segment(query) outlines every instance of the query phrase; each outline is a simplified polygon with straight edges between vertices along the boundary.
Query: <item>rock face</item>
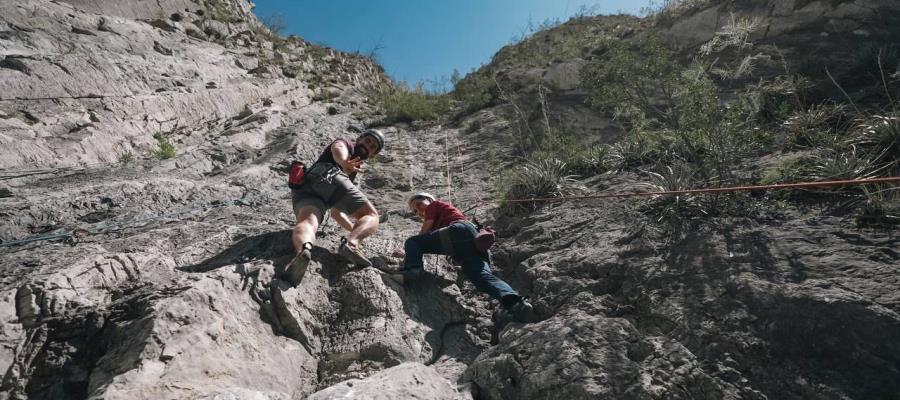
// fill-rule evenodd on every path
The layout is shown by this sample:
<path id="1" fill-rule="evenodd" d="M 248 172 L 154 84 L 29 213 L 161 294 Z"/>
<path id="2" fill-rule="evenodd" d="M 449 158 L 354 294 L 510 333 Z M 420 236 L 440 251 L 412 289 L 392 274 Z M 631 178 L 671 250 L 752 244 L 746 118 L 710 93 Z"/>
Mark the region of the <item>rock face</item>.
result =
<path id="1" fill-rule="evenodd" d="M 675 19 L 663 22 L 666 34 L 682 47 L 697 47 L 709 41 L 724 26 L 730 23 L 732 15 L 741 18 L 757 20 L 760 25 L 757 36 L 760 41 L 771 41 L 795 49 L 813 53 L 827 47 L 833 49 L 862 38 L 874 39 L 891 37 L 896 34 L 892 28 L 896 21 L 897 4 L 891 1 L 877 0 L 811 1 L 777 1 L 762 1 L 707 2 L 680 13 Z"/>
<path id="2" fill-rule="evenodd" d="M 237 0 L 121 2 L 26 0 L 0 4 L 0 241 L 43 235 L 48 240 L 0 248 L 0 399 L 330 399 L 335 398 L 510 399 L 851 399 L 896 398 L 900 392 L 900 311 L 896 232 L 859 230 L 849 218 L 826 210 L 786 208 L 778 221 L 741 220 L 699 229 L 673 243 L 655 233 L 636 201 L 558 204 L 511 217 L 485 205 L 474 212 L 500 229 L 501 240 L 495 252 L 496 271 L 535 303 L 537 322 L 507 325 L 491 347 L 493 304 L 460 275 L 459 268 L 436 256 L 427 260 L 428 275 L 415 285 L 399 286 L 375 268 L 355 269 L 334 255 L 343 231 L 330 221 L 321 229 L 308 273 L 296 288 L 277 278 L 292 256 L 290 194 L 284 182 L 290 160 L 312 160 L 333 138 L 354 136 L 380 119 L 365 90 L 387 81 L 380 68 L 363 58 L 272 35 L 249 13 L 250 3 Z M 379 268 L 395 268 L 400 261 L 390 256 L 420 226 L 404 202 L 414 190 L 441 193 L 465 210 L 495 196 L 492 178 L 501 172 L 515 128 L 506 117 L 515 110 L 507 101 L 460 117 L 458 126 L 384 125 L 388 149 L 369 164 L 359 183 L 382 215 L 378 234 L 366 241 L 365 250 Z M 620 132 L 614 123 L 586 107 L 576 74 L 591 52 L 578 46 L 550 61 L 515 58 L 560 37 L 605 33 L 631 38 L 644 24 L 629 16 L 578 20 L 501 51 L 493 64 L 501 87 L 520 96 L 548 95 L 554 117 L 567 118 L 591 141 L 612 141 Z M 851 40 L 859 27 L 848 24 L 876 11 L 887 20 L 896 15 L 893 2 L 796 2 L 702 5 L 661 26 L 688 49 L 720 26 L 721 14 L 733 11 L 768 17 L 770 39 L 821 33 L 805 26 L 831 21 L 826 32 Z M 594 190 L 635 191 L 635 176 L 609 175 L 582 182 Z M 716 13 L 716 25 L 696 15 Z"/>
<path id="3" fill-rule="evenodd" d="M 187 1 L 163 2 L 151 7 L 148 2 L 122 2 L 110 8 L 91 1 L 64 2 L 34 1 L 2 3 L 4 41 L 0 42 L 0 108 L 5 116 L 0 123 L 4 132 L 0 168 L 65 167 L 114 162 L 128 156 L 139 157 L 154 150 L 161 134 L 182 148 L 202 145 L 212 138 L 205 136 L 212 127 L 221 130 L 240 128 L 231 117 L 268 110 L 278 111 L 306 106 L 314 96 L 312 79 L 298 80 L 295 76 L 321 70 L 318 80 L 351 85 L 375 84 L 385 80 L 379 67 L 353 57 L 314 47 L 298 39 L 279 40 L 276 47 L 266 29 L 242 11 L 251 8 L 248 2 L 209 1 L 209 9 Z M 234 137 L 231 144 L 259 148 L 260 142 Z M 266 78 L 253 73 L 262 61 L 272 68 Z M 197 39 L 212 36 L 215 41 Z M 285 77 L 284 70 L 295 78 Z"/>
<path id="4" fill-rule="evenodd" d="M 0 3 L 2 30 L 0 167 L 4 168 L 2 240 L 83 228 L 91 232 L 74 246 L 54 241 L 3 249 L 2 319 L 0 363 L 6 372 L 0 390 L 3 398 L 301 398 L 329 385 L 410 361 L 427 362 L 447 378 L 458 377 L 490 339 L 489 325 L 463 324 L 455 320 L 476 321 L 476 312 L 487 313 L 483 300 L 464 299 L 463 291 L 427 287 L 413 295 L 385 282 L 376 270 L 352 270 L 329 251 L 338 242 L 334 224 L 325 227 L 310 273 L 295 289 L 274 277 L 291 257 L 289 195 L 283 183 L 285 163 L 295 158 L 310 160 L 335 137 L 353 137 L 365 123 L 353 115 L 372 115 L 364 90 L 388 81 L 379 67 L 362 58 L 271 35 L 249 14 L 250 4 L 242 1 L 122 3 L 28 1 Z M 399 200 L 414 182 L 410 171 L 421 170 L 421 155 L 411 148 L 385 154 L 363 181 L 384 189 L 370 195 L 385 213 L 388 233 L 370 241 L 372 255 L 388 253 L 416 228 Z M 439 262 L 436 281 L 445 287 L 455 281 L 455 273 Z M 412 140 L 410 131 L 387 129 L 397 148 Z M 163 141 L 173 146 L 172 154 L 162 157 Z M 415 135 L 429 137 L 444 133 L 431 129 Z M 465 344 L 443 344 L 462 338 Z"/>
<path id="5" fill-rule="evenodd" d="M 380 400 L 401 399 L 414 399 L 455 400 L 460 398 L 458 392 L 442 377 L 432 369 L 418 363 L 405 363 L 398 366 L 384 370 L 363 380 L 350 380 L 313 394 L 307 399 L 312 400 L 362 399 Z"/>
<path id="6" fill-rule="evenodd" d="M 525 119 L 529 131 L 538 134 L 546 131 L 548 126 L 582 139 L 587 144 L 612 142 L 622 136 L 623 130 L 609 112 L 604 113 L 587 106 L 588 88 L 581 82 L 580 71 L 591 60 L 604 61 L 603 41 L 614 38 L 629 42 L 645 38 L 650 32 L 672 46 L 683 63 L 690 64 L 698 57 L 698 50 L 723 32 L 733 32 L 733 26 L 752 22 L 754 27 L 746 38 L 753 43 L 753 70 L 757 76 L 770 77 L 787 74 L 800 74 L 818 84 L 819 96 L 838 98 L 844 95 L 832 85 L 825 68 L 850 92 L 880 81 L 880 77 L 867 67 L 876 62 L 881 47 L 887 76 L 897 73 L 893 51 L 900 36 L 896 28 L 900 23 L 900 4 L 887 0 L 800 1 L 762 0 L 735 1 L 673 1 L 667 6 L 670 10 L 655 17 L 642 19 L 626 15 L 582 16 L 543 30 L 501 49 L 490 62 L 463 80 L 474 86 L 481 85 L 493 100 L 485 103 L 489 112 L 467 120 L 477 126 L 490 123 L 484 114 L 498 116 L 507 120 Z M 739 65 L 747 55 L 727 51 L 715 55 L 715 66 Z M 513 129 L 501 139 L 515 143 L 520 129 Z"/>
<path id="7" fill-rule="evenodd" d="M 530 282 L 538 310 L 547 310 L 547 319 L 537 324 L 511 327 L 504 333 L 500 345 L 481 354 L 466 373 L 490 398 L 542 398 L 562 392 L 564 398 L 836 398 L 889 398 L 900 391 L 895 382 L 898 371 L 892 366 L 898 355 L 892 339 L 898 334 L 898 308 L 893 296 L 896 281 L 887 272 L 896 261 L 897 238 L 885 232 L 859 232 L 846 220 L 796 214 L 787 226 L 777 227 L 742 223 L 732 232 L 701 231 L 689 236 L 666 256 L 654 256 L 648 232 L 635 225 L 624 204 L 609 204 L 591 209 L 590 217 L 577 207 L 559 207 L 510 227 L 508 252 L 502 256 L 524 282 Z M 594 219 L 605 223 L 602 231 L 595 230 Z"/>

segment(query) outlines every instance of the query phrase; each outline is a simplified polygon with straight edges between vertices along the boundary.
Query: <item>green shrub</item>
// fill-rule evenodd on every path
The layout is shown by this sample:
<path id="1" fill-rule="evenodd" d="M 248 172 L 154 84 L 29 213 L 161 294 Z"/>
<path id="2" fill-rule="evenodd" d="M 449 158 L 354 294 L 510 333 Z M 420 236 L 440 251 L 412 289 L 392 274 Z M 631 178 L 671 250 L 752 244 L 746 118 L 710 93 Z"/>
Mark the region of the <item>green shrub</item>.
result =
<path id="1" fill-rule="evenodd" d="M 806 110 L 797 112 L 790 116 L 782 123 L 783 135 L 779 141 L 779 147 L 785 150 L 839 146 L 838 139 L 840 133 L 848 129 L 851 120 L 848 108 L 843 105 L 820 104 L 812 106 Z"/>
<path id="2" fill-rule="evenodd" d="M 495 86 L 493 79 L 482 74 L 472 73 L 462 79 L 453 78 L 453 90 L 449 95 L 460 104 L 460 112 L 466 114 L 482 109 L 492 104 L 496 100 Z"/>
<path id="3" fill-rule="evenodd" d="M 877 169 L 887 173 L 900 173 L 900 117 L 893 115 L 876 115 L 864 120 L 859 127 L 861 134 L 853 142 L 871 155 Z"/>
<path id="4" fill-rule="evenodd" d="M 262 24 L 270 31 L 273 36 L 279 37 L 289 27 L 285 19 L 283 14 L 278 12 L 274 12 L 270 14 L 265 16 L 264 16 L 259 19 Z"/>
<path id="5" fill-rule="evenodd" d="M 852 147 L 846 150 L 825 150 L 821 154 L 791 158 L 765 170 L 759 183 L 763 185 L 838 180 L 866 179 L 873 176 L 873 162 L 858 152 Z M 854 197 L 862 194 L 860 186 L 843 186 L 830 188 L 816 188 L 813 192 L 801 191 L 784 191 L 776 193 L 776 197 L 791 197 L 796 198 L 803 193 L 815 193 L 819 194 L 830 193 Z"/>
<path id="6" fill-rule="evenodd" d="M 804 180 L 822 181 L 829 180 L 844 180 L 861 179 L 871 177 L 875 169 L 872 160 L 858 154 L 854 146 L 850 150 L 844 151 L 832 150 L 823 155 L 813 157 L 810 164 L 803 175 Z M 838 190 L 856 190 L 856 188 L 849 187 L 838 188 Z"/>
<path id="7" fill-rule="evenodd" d="M 176 156 L 176 149 L 167 136 L 163 134 L 155 134 L 158 144 L 158 148 L 154 152 L 154 156 L 161 160 L 171 159 Z"/>
<path id="8" fill-rule="evenodd" d="M 763 171 L 761 179 L 759 183 L 765 185 L 787 183 L 795 183 L 803 180 L 808 174 L 810 159 L 809 158 L 793 158 L 782 162 Z"/>
<path id="9" fill-rule="evenodd" d="M 555 159 L 564 163 L 573 174 L 584 176 L 591 176 L 610 171 L 612 163 L 611 151 L 609 146 L 601 145 L 588 145 L 581 143 L 576 136 L 561 130 L 553 128 L 537 136 L 537 148 L 530 153 L 528 159 L 535 160 Z"/>
<path id="10" fill-rule="evenodd" d="M 890 227 L 900 225 L 900 188 L 895 186 L 879 185 L 869 185 L 860 187 L 863 193 L 853 205 L 858 207 L 859 211 L 857 218 L 857 226 L 861 228 L 872 227 L 870 228 L 885 227 Z"/>
<path id="11" fill-rule="evenodd" d="M 661 161 L 665 149 L 670 147 L 672 139 L 666 136 L 664 132 L 655 132 L 651 134 L 639 131 L 631 132 L 623 139 L 612 145 L 609 151 L 609 161 L 608 166 L 610 170 L 617 171 L 625 170 L 656 162 Z"/>
<path id="12" fill-rule="evenodd" d="M 398 121 L 435 120 L 449 110 L 450 104 L 447 96 L 427 93 L 422 84 L 414 88 L 409 88 L 403 85 L 395 85 L 373 89 L 372 96 L 380 109 L 389 119 Z"/>
<path id="13" fill-rule="evenodd" d="M 134 153 L 130 151 L 127 151 L 120 156 L 118 160 L 118 163 L 122 165 L 129 165 L 133 163 L 136 159 L 136 157 Z"/>
<path id="14" fill-rule="evenodd" d="M 594 145 L 582 147 L 568 158 L 568 162 L 574 173 L 584 176 L 589 176 L 604 173 L 612 170 L 612 156 L 611 147 L 604 145 Z"/>
<path id="15" fill-rule="evenodd" d="M 690 11 L 709 4 L 711 0 L 662 0 L 658 2 L 654 1 L 650 2 L 650 5 L 641 9 L 641 14 L 653 19 L 656 23 L 665 24 L 671 22 L 678 16 Z"/>
<path id="16" fill-rule="evenodd" d="M 465 133 L 469 134 L 474 133 L 480 130 L 481 129 L 483 124 L 481 120 L 474 120 L 466 126 L 465 131 Z"/>
<path id="17" fill-rule="evenodd" d="M 534 208 L 545 203 L 540 202 L 530 203 L 510 203 L 506 200 L 519 200 L 537 198 L 559 197 L 579 191 L 576 180 L 565 163 L 557 159 L 547 158 L 528 162 L 501 175 L 499 181 L 500 191 L 503 195 L 503 201 L 501 207 L 507 210 L 526 208 Z"/>
<path id="18" fill-rule="evenodd" d="M 225 1 L 221 0 L 206 0 L 205 5 L 211 19 L 222 22 L 227 23 L 239 22 L 240 20 Z"/>
<path id="19" fill-rule="evenodd" d="M 614 169 L 633 168 L 647 163 L 680 160 L 694 163 L 700 175 L 709 181 L 728 182 L 733 180 L 733 171 L 743 152 L 758 147 L 759 133 L 753 117 L 754 99 L 741 97 L 729 104 L 720 99 L 719 89 L 709 75 L 708 68 L 698 65 L 681 68 L 672 51 L 659 39 L 651 36 L 632 43 L 626 43 L 618 39 L 608 39 L 601 50 L 606 52 L 582 69 L 582 84 L 590 90 L 590 103 L 601 110 L 610 111 L 631 133 L 611 151 L 618 167 Z"/>
<path id="20" fill-rule="evenodd" d="M 883 86 L 885 75 L 893 72 L 892 68 L 900 64 L 900 45 L 893 39 L 885 41 L 875 39 L 851 48 L 841 56 L 843 62 L 833 66 L 831 71 L 836 80 L 850 92 L 852 96 L 856 97 L 866 92 L 865 88 L 870 88 L 874 94 L 882 91 L 877 88 Z M 821 65 L 816 68 L 821 72 Z M 895 91 L 897 86 L 891 85 Z"/>
<path id="21" fill-rule="evenodd" d="M 688 217 L 708 214 L 701 202 L 701 197 L 694 195 L 663 195 L 649 201 L 644 205 L 644 211 L 658 222 L 679 223 Z M 642 185 L 650 191 L 656 192 L 689 190 L 695 188 L 698 182 L 696 168 L 686 163 L 678 163 L 673 166 L 665 166 L 658 172 L 648 172 L 650 180 Z"/>
<path id="22" fill-rule="evenodd" d="M 665 46 L 661 40 L 654 36 L 649 36 L 633 43 L 627 43 L 618 38 L 608 37 L 601 40 L 595 53 L 603 54 L 582 68 L 580 75 L 582 86 L 590 91 L 589 101 L 591 105 L 605 111 L 613 110 L 623 123 L 633 126 L 642 123 L 646 120 L 671 125 L 676 123 L 675 118 L 670 111 L 674 108 L 674 98 L 677 87 L 680 83 L 680 72 L 672 50 Z M 658 106 L 657 99 L 665 104 Z"/>

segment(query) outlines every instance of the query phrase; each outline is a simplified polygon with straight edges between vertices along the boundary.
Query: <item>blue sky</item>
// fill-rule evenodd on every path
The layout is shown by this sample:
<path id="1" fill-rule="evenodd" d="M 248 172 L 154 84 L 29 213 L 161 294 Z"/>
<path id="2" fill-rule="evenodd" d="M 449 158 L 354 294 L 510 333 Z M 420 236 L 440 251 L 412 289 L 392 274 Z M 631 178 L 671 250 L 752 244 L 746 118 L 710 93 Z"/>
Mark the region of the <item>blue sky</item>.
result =
<path id="1" fill-rule="evenodd" d="M 490 60 L 491 56 L 514 37 L 523 33 L 530 21 L 536 24 L 548 19 L 567 19 L 583 7 L 594 7 L 602 14 L 621 12 L 636 14 L 651 0 L 617 0 L 595 1 L 559 0 L 256 0 L 255 14 L 262 17 L 280 12 L 288 26 L 283 35 L 295 34 L 307 40 L 345 51 L 368 53 L 377 47 L 377 58 L 392 78 L 412 84 L 449 77 L 454 69 L 464 74 Z"/>

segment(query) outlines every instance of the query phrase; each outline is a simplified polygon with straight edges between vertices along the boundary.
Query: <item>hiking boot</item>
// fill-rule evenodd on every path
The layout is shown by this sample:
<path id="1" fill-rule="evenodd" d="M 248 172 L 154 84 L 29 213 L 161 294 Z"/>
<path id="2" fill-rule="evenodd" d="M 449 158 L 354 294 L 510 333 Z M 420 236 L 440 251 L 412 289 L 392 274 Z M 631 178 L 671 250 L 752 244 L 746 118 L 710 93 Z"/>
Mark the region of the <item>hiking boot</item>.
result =
<path id="1" fill-rule="evenodd" d="M 523 299 L 517 303 L 512 306 L 509 311 L 511 315 L 513 321 L 521 323 L 528 323 L 534 320 L 533 315 L 533 306 L 529 302 Z"/>
<path id="2" fill-rule="evenodd" d="M 351 244 L 345 239 L 347 238 L 342 238 L 340 247 L 338 251 L 338 255 L 343 258 L 349 262 L 358 266 L 365 267 L 370 267 L 373 265 L 370 260 L 361 255 L 357 246 Z"/>
<path id="3" fill-rule="evenodd" d="M 297 254 L 287 266 L 281 278 L 293 286 L 298 286 L 307 271 L 309 263 L 311 259 L 311 250 L 312 246 L 310 242 L 303 245 L 303 250 Z"/>

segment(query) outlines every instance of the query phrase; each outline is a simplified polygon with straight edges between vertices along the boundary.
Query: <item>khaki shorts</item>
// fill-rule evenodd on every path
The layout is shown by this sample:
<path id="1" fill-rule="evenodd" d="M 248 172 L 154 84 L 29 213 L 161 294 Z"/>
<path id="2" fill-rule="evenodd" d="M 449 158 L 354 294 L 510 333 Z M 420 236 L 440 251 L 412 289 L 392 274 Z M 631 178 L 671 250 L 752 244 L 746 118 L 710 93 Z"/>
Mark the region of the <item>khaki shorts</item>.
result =
<path id="1" fill-rule="evenodd" d="M 315 179 L 308 181 L 298 190 L 292 190 L 292 200 L 293 210 L 296 216 L 300 209 L 307 206 L 314 206 L 317 210 L 317 215 L 321 221 L 326 210 L 334 208 L 348 215 L 352 215 L 364 206 L 369 203 L 368 199 L 350 179 L 347 175 L 341 172 L 337 174 L 331 179 L 331 183 L 323 180 Z M 329 200 L 332 204 L 326 204 Z"/>

